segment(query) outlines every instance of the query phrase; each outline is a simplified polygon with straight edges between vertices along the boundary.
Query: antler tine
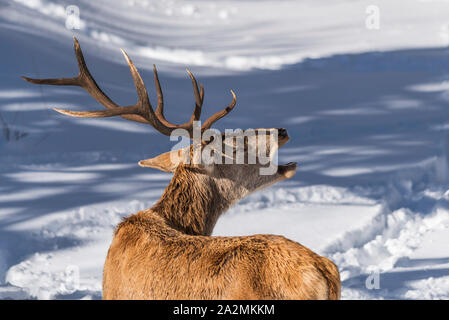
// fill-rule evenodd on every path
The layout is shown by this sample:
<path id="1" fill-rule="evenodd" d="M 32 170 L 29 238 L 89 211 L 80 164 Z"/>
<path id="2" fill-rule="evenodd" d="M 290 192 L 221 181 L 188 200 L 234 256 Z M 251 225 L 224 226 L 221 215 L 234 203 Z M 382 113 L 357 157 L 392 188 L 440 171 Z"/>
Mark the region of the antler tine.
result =
<path id="1" fill-rule="evenodd" d="M 208 129 L 217 121 L 228 114 L 235 107 L 236 103 L 236 96 L 233 90 L 230 90 L 231 94 L 232 94 L 233 98 L 232 102 L 224 109 L 216 113 L 206 120 L 203 125 L 201 129 L 203 131 Z"/>
<path id="2" fill-rule="evenodd" d="M 202 85 L 200 83 L 201 92 L 199 92 L 198 87 L 197 81 L 196 80 L 192 73 L 187 69 L 187 72 L 192 81 L 193 88 L 195 99 L 195 107 L 194 112 L 192 115 L 192 119 L 196 121 L 199 121 L 201 113 L 204 95 L 204 89 Z"/>
<path id="3" fill-rule="evenodd" d="M 83 75 L 85 72 L 82 71 L 87 70 L 86 75 L 91 76 L 85 64 L 84 59 L 78 40 L 74 36 L 74 41 L 75 53 L 78 63 L 79 70 L 79 74 L 77 76 L 70 78 L 58 78 L 38 79 L 30 78 L 23 76 L 21 78 L 29 82 L 36 84 L 56 85 L 69 86 L 79 86 L 84 87 L 84 81 L 82 81 Z M 110 103 L 114 104 L 111 100 Z"/>
<path id="4" fill-rule="evenodd" d="M 136 105 L 139 109 L 139 113 L 151 123 L 157 130 L 166 135 L 170 135 L 171 131 L 169 132 L 166 131 L 167 128 L 163 127 L 155 115 L 149 99 L 147 91 L 143 81 L 137 69 L 134 64 L 125 51 L 122 48 L 121 50 L 128 64 L 136 89 L 138 97 L 138 101 Z"/>
<path id="5" fill-rule="evenodd" d="M 155 114 L 164 118 L 163 111 L 164 105 L 163 98 L 163 94 L 161 88 L 160 82 L 158 76 L 156 65 L 153 64 L 153 66 L 154 80 L 157 92 L 158 100 L 158 104 L 156 109 Z"/>
<path id="6" fill-rule="evenodd" d="M 21 78 L 31 83 L 36 84 L 58 85 L 77 86 L 79 85 L 79 81 L 78 77 L 70 78 L 58 78 L 40 79 L 36 79 L 23 76 L 21 76 Z"/>
<path id="7" fill-rule="evenodd" d="M 101 110 L 95 111 L 73 111 L 56 108 L 52 109 L 62 114 L 68 115 L 74 117 L 90 118 L 111 117 L 116 116 L 127 115 L 135 113 L 139 111 L 137 106 L 131 106 L 121 107 L 114 109 Z"/>

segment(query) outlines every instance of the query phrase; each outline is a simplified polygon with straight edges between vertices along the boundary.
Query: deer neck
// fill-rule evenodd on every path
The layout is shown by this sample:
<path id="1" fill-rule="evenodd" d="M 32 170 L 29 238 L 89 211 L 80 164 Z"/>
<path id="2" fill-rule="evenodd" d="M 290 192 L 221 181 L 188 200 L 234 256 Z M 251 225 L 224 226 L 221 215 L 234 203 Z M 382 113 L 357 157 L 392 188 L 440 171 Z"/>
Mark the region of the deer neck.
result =
<path id="1" fill-rule="evenodd" d="M 234 203 L 238 200 L 230 197 L 220 184 L 219 179 L 193 171 L 195 169 L 179 167 L 176 171 L 170 183 L 165 190 L 161 198 L 152 209 L 152 211 L 163 217 L 170 226 L 184 233 L 192 235 L 210 235 L 220 215 L 224 212 Z"/>

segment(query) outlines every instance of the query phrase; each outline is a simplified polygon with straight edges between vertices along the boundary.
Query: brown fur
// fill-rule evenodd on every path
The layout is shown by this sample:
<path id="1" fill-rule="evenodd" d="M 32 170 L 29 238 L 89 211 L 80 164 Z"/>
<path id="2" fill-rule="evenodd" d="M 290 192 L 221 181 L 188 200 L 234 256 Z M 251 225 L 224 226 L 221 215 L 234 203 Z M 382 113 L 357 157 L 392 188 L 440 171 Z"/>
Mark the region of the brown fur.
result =
<path id="1" fill-rule="evenodd" d="M 304 246 L 280 236 L 272 235 L 258 235 L 238 237 L 215 237 L 209 236 L 219 216 L 238 200 L 236 194 L 242 194 L 247 187 L 236 181 L 224 181 L 223 174 L 217 167 L 213 176 L 181 164 L 177 169 L 173 178 L 160 200 L 153 208 L 145 210 L 124 219 L 117 228 L 104 266 L 103 291 L 103 299 L 340 299 L 340 281 L 338 269 L 331 261 L 316 254 Z M 224 186 L 226 185 L 239 191 L 233 193 Z"/>

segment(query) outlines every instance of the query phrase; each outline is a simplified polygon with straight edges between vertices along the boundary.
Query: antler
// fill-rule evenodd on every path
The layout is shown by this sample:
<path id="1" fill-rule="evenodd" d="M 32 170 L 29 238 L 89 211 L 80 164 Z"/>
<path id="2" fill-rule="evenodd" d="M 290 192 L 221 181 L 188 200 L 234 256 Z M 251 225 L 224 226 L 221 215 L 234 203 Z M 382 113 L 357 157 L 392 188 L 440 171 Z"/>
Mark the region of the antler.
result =
<path id="1" fill-rule="evenodd" d="M 155 112 L 149 100 L 147 91 L 140 75 L 137 69 L 125 51 L 121 50 L 128 64 L 136 89 L 138 97 L 137 103 L 133 105 L 121 107 L 111 100 L 100 88 L 90 73 L 85 62 L 81 48 L 77 39 L 74 38 L 75 53 L 78 63 L 79 73 L 76 77 L 70 78 L 42 79 L 34 79 L 26 77 L 21 77 L 27 81 L 36 84 L 78 86 L 83 88 L 96 100 L 108 109 L 106 110 L 90 111 L 73 111 L 54 108 L 55 111 L 74 117 L 105 117 L 120 116 L 125 119 L 152 125 L 157 130 L 161 133 L 168 136 L 176 129 L 186 129 L 189 133 L 190 137 L 193 137 L 193 121 L 199 121 L 201 113 L 204 96 L 204 87 L 200 84 L 200 90 L 196 80 L 191 72 L 187 70 L 192 82 L 195 99 L 195 108 L 189 121 L 183 124 L 177 125 L 167 121 L 163 113 L 164 104 L 162 92 L 157 72 L 156 66 L 153 65 L 154 78 L 158 97 L 158 104 Z M 201 128 L 202 131 L 208 129 L 218 120 L 230 112 L 234 107 L 236 103 L 236 94 L 231 90 L 233 98 L 232 102 L 224 109 L 216 113 L 206 120 Z"/>

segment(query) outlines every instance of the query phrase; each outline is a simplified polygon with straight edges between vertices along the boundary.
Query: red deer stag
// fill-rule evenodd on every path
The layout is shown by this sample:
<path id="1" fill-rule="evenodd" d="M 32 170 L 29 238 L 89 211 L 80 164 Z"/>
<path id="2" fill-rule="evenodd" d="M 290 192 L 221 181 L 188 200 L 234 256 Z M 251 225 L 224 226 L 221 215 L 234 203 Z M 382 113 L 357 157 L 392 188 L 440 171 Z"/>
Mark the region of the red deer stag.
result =
<path id="1" fill-rule="evenodd" d="M 103 299 L 339 299 L 341 286 L 338 269 L 330 260 L 315 253 L 298 243 L 277 235 L 261 235 L 226 237 L 210 236 L 219 216 L 238 201 L 252 193 L 293 176 L 296 171 L 296 162 L 279 166 L 273 175 L 261 175 L 259 169 L 264 166 L 258 160 L 253 164 L 193 164 L 188 161 L 193 149 L 192 144 L 186 148 L 165 153 L 151 159 L 140 161 L 139 165 L 175 173 L 160 200 L 151 208 L 126 217 L 117 227 L 105 262 L 103 276 Z M 149 124 L 164 135 L 170 135 L 175 129 L 185 129 L 191 138 L 194 130 L 194 122 L 199 120 L 204 96 L 204 89 L 189 71 L 196 103 L 193 114 L 187 123 L 179 125 L 173 124 L 165 119 L 163 97 L 156 68 L 153 69 L 158 99 L 158 104 L 155 112 L 151 106 L 145 86 L 136 68 L 126 53 L 122 50 L 130 69 L 137 91 L 138 101 L 135 105 L 122 107 L 113 102 L 99 87 L 88 70 L 79 44 L 75 38 L 75 52 L 79 68 L 79 75 L 73 78 L 45 79 L 22 78 L 32 83 L 39 84 L 80 86 L 106 108 L 106 110 L 78 112 L 54 109 L 60 113 L 77 117 L 105 117 L 120 116 L 128 120 Z M 246 139 L 243 148 L 246 157 L 254 141 L 264 141 L 259 136 L 276 133 L 278 143 L 269 145 L 271 154 L 289 140 L 286 129 L 256 129 L 257 140 Z M 201 127 L 201 133 L 210 128 L 215 122 L 229 113 L 236 104 L 236 95 L 232 90 L 233 100 L 225 109 L 212 115 Z M 200 148 L 205 148 L 210 142 L 201 141 Z"/>

